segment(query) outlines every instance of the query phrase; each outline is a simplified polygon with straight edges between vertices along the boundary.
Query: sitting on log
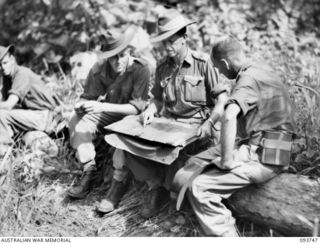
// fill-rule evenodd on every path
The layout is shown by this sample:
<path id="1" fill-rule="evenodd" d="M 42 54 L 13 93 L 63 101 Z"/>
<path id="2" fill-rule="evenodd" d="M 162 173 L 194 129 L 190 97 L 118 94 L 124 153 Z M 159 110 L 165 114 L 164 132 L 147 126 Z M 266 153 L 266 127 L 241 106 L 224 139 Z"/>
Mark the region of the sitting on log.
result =
<path id="1" fill-rule="evenodd" d="M 187 162 L 185 168 L 180 169 L 186 171 L 193 167 L 203 169 L 202 173 L 196 177 L 189 179 L 189 184 L 188 198 L 205 234 L 211 236 L 239 236 L 235 225 L 235 220 L 230 211 L 221 201 L 228 198 L 237 191 L 251 184 L 261 184 L 277 176 L 289 166 L 292 138 L 295 132 L 295 124 L 293 120 L 293 110 L 287 89 L 273 70 L 268 66 L 261 63 L 248 61 L 239 42 L 231 37 L 227 37 L 217 42 L 212 48 L 211 57 L 214 65 L 229 79 L 236 79 L 236 84 L 227 103 L 222 121 L 221 144 L 192 157 Z M 176 176 L 176 183 L 183 182 L 183 172 L 178 172 Z M 243 139 L 236 143 L 237 130 L 239 136 Z M 247 200 L 246 204 L 250 206 L 251 202 Z"/>

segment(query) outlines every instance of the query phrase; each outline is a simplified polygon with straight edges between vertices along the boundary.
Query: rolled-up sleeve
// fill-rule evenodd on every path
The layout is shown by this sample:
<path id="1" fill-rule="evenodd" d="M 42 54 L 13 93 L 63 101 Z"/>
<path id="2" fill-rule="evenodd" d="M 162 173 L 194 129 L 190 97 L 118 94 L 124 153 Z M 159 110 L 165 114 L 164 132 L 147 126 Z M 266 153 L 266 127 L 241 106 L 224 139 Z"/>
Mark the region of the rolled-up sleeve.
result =
<path id="1" fill-rule="evenodd" d="M 84 87 L 84 91 L 82 95 L 79 97 L 81 98 L 89 100 L 95 100 L 101 95 L 101 91 L 105 91 L 106 89 L 105 87 L 99 78 L 97 72 L 95 71 L 97 68 L 97 63 L 90 71 L 87 77 L 86 82 Z"/>
<path id="2" fill-rule="evenodd" d="M 133 90 L 131 94 L 131 98 L 128 102 L 135 107 L 138 111 L 139 113 L 143 111 L 145 108 L 147 104 L 150 78 L 150 71 L 147 65 L 143 65 L 143 66 L 135 71 L 133 75 L 134 75 L 134 81 Z"/>
<path id="3" fill-rule="evenodd" d="M 220 94 L 225 93 L 228 95 L 230 95 L 230 85 L 229 85 L 225 83 L 220 83 L 218 84 L 212 89 L 211 94 L 211 98 L 212 96 L 215 100 Z"/>
<path id="4" fill-rule="evenodd" d="M 31 79 L 28 73 L 23 71 L 19 71 L 15 76 L 13 79 L 11 88 L 8 92 L 9 96 L 11 94 L 13 94 L 19 97 L 19 100 L 22 101 L 30 90 L 31 86 Z"/>
<path id="5" fill-rule="evenodd" d="M 227 106 L 230 104 L 234 103 L 238 104 L 241 110 L 243 116 L 245 116 L 249 111 L 258 106 L 259 98 L 259 94 L 257 85 L 255 81 L 255 80 L 248 76 L 242 76 L 237 82 L 236 86 L 235 86 L 231 95 L 226 105 Z"/>

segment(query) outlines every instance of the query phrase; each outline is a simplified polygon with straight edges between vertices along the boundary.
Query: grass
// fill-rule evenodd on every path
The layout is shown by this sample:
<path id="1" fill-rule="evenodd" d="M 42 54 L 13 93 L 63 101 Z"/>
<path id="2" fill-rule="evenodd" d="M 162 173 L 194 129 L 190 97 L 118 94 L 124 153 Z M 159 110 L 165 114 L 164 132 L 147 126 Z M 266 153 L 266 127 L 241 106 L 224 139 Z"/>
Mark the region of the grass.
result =
<path id="1" fill-rule="evenodd" d="M 35 153 L 26 148 L 18 137 L 14 146 L 0 162 L 0 227 L 0 236 L 169 236 L 200 236 L 199 225 L 188 205 L 178 213 L 174 211 L 173 205 L 168 204 L 155 218 L 144 220 L 138 216 L 138 211 L 143 205 L 143 200 L 147 190 L 145 185 L 133 181 L 118 209 L 110 214 L 101 217 L 96 214 L 94 207 L 109 187 L 110 178 L 101 186 L 93 190 L 86 199 L 75 201 L 66 198 L 65 191 L 76 181 L 81 173 L 80 166 L 77 162 L 66 138 L 62 137 L 54 139 L 59 148 L 59 153 L 56 157 Z M 251 49 L 246 51 L 251 57 L 266 60 L 281 74 L 284 81 L 288 86 L 291 98 L 296 108 L 295 119 L 298 126 L 299 137 L 295 142 L 296 146 L 289 172 L 319 178 L 320 174 L 320 101 L 319 97 L 320 85 L 320 57 L 314 52 L 315 48 L 296 45 L 296 48 L 291 48 L 289 44 L 279 38 L 275 39 L 270 33 L 251 28 L 250 33 L 247 37 L 246 43 Z M 78 81 L 72 79 L 58 66 L 59 72 L 51 74 L 46 79 L 60 96 L 64 105 L 61 109 L 61 114 L 67 123 L 74 104 L 78 99 L 83 90 Z M 281 236 L 277 231 L 256 225 L 240 219 L 237 224 L 239 230 L 242 236 Z M 228 24 L 218 10 L 208 8 L 206 18 L 212 18 L 212 23 L 224 23 L 232 34 L 239 32 L 236 25 Z M 199 42 L 204 41 L 193 33 L 191 37 L 192 44 L 195 48 L 203 46 L 209 51 L 207 44 Z M 241 20 L 248 29 L 252 25 L 245 20 Z M 106 175 L 111 176 L 111 163 Z M 314 37 L 315 43 L 320 43 L 319 38 Z M 210 39 L 214 32 L 204 38 Z M 272 42 L 277 39 L 277 43 Z"/>

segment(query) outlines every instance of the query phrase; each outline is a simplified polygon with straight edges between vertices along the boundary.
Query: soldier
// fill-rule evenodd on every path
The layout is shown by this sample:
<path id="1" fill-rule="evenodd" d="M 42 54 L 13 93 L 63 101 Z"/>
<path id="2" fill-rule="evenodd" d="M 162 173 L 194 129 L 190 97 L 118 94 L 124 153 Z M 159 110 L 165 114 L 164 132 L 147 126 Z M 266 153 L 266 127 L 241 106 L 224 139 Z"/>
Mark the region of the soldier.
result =
<path id="1" fill-rule="evenodd" d="M 192 165 L 211 164 L 204 172 L 193 180 L 189 194 L 189 200 L 196 215 L 206 235 L 217 236 L 238 236 L 234 218 L 221 200 L 229 197 L 236 191 L 250 184 L 260 184 L 278 175 L 283 169 L 287 168 L 290 160 L 290 153 L 292 137 L 295 130 L 295 124 L 293 120 L 293 110 L 286 87 L 282 84 L 279 76 L 267 65 L 257 62 L 251 62 L 246 59 L 244 52 L 239 42 L 227 36 L 213 45 L 211 57 L 214 64 L 228 79 L 236 79 L 236 84 L 227 103 L 222 121 L 221 140 L 221 146 L 212 147 L 205 151 L 192 157 L 185 164 Z M 242 139 L 239 143 L 235 142 L 237 129 L 239 135 Z"/>
<path id="2" fill-rule="evenodd" d="M 217 74 L 210 61 L 209 57 L 198 52 L 190 49 L 187 44 L 187 26 L 194 23 L 188 20 L 176 10 L 170 8 L 163 17 L 159 18 L 159 33 L 150 40 L 154 42 L 162 42 L 167 52 L 167 56 L 161 64 L 157 67 L 156 71 L 155 84 L 152 91 L 154 98 L 146 110 L 142 114 L 144 125 L 152 123 L 155 114 L 159 114 L 163 117 L 171 119 L 175 121 L 187 124 L 196 124 L 198 127 L 198 133 L 199 139 L 193 146 L 200 148 L 200 145 L 208 143 L 208 138 L 214 134 L 216 141 L 218 138 L 218 130 L 214 127 L 223 111 L 224 105 L 227 99 L 227 94 L 216 89 L 218 82 Z M 172 165 L 167 166 L 145 158 L 146 155 L 137 156 L 130 153 L 126 149 L 122 158 L 138 180 L 146 182 L 150 190 L 148 194 L 148 205 L 143 207 L 141 213 L 142 217 L 147 218 L 151 217 L 158 213 L 161 207 L 168 199 L 172 178 L 177 170 L 184 164 L 184 159 L 180 156 Z M 191 153 L 190 149 L 195 147 L 190 146 L 184 153 L 179 152 L 181 156 Z"/>
<path id="3" fill-rule="evenodd" d="M 75 105 L 75 113 L 70 122 L 69 128 L 70 132 L 70 141 L 73 148 L 76 149 L 76 156 L 83 166 L 83 173 L 79 185 L 75 186 L 68 190 L 67 194 L 71 197 L 76 198 L 84 198 L 89 192 L 97 171 L 95 159 L 96 153 L 93 141 L 97 134 L 104 132 L 104 127 L 116 121 L 121 120 L 124 116 L 132 114 L 137 114 L 145 108 L 148 92 L 150 73 L 148 66 L 146 62 L 132 56 L 133 50 L 130 43 L 136 31 L 136 27 L 130 26 L 124 33 L 116 32 L 109 32 L 102 48 L 103 53 L 101 61 L 95 64 L 89 73 L 80 102 Z M 128 171 L 123 165 L 114 164 L 115 170 L 111 186 L 106 196 L 108 198 L 109 194 L 123 195 L 126 189 L 126 179 Z M 96 101 L 101 96 L 105 98 L 101 101 Z"/>
<path id="4" fill-rule="evenodd" d="M 52 93 L 50 89 L 46 87 L 40 76 L 36 74 L 31 70 L 29 68 L 18 65 L 14 56 L 14 46 L 11 45 L 7 47 L 0 46 L 0 57 L 1 71 L 2 87 L 1 92 L 2 98 L 0 102 L 0 156 L 3 156 L 13 142 L 13 137 L 16 132 L 23 131 L 37 130 L 49 133 L 53 131 L 54 125 L 54 110 L 60 103 L 56 95 Z"/>

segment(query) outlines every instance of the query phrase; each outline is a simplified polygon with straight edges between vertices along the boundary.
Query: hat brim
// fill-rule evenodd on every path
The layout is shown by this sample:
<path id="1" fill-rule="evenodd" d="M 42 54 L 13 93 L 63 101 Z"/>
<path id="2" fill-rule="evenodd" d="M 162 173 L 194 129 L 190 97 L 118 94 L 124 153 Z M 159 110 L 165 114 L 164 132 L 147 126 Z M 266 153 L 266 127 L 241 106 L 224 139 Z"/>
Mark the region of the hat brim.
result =
<path id="1" fill-rule="evenodd" d="M 8 52 L 9 53 L 11 54 L 14 53 L 15 47 L 14 45 L 9 45 L 5 50 L 0 57 L 0 60 L 2 60 Z"/>
<path id="2" fill-rule="evenodd" d="M 164 32 L 159 34 L 159 33 L 155 35 L 150 37 L 150 41 L 153 43 L 162 41 L 170 37 L 176 33 L 183 28 L 195 23 L 197 22 L 195 21 L 189 21 L 189 22 L 180 26 L 178 26 L 175 28 L 169 31 Z"/>
<path id="3" fill-rule="evenodd" d="M 116 55 L 122 51 L 127 47 L 131 44 L 130 43 L 132 40 L 137 31 L 137 27 L 133 26 L 129 26 L 131 27 L 127 28 L 124 34 L 124 41 L 119 46 L 112 50 L 108 51 L 106 51 L 100 54 L 100 58 L 105 59 L 109 58 Z"/>

